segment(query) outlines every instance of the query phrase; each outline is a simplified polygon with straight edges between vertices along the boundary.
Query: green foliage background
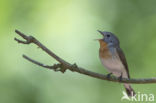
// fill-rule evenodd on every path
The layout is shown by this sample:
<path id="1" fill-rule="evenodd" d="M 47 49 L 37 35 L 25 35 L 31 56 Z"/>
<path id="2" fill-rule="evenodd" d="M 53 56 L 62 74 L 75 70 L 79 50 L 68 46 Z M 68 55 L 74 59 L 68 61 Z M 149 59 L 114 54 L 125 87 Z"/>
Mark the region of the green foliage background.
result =
<path id="1" fill-rule="evenodd" d="M 53 51 L 60 56 L 71 63 L 76 63 L 80 66 L 93 71 L 106 74 L 107 72 L 101 64 L 98 57 L 99 43 L 93 40 L 102 37 L 96 30 L 104 30 L 113 32 L 119 37 L 122 49 L 123 49 L 126 55 L 129 66 L 131 77 L 136 78 L 156 77 L 156 55 L 155 57 L 156 49 L 156 0 L 0 0 L 0 74 L 0 103 L 119 103 L 123 102 L 127 103 L 129 101 L 121 101 L 123 88 L 122 84 L 99 80 L 68 71 L 64 74 L 54 72 L 37 66 L 23 59 L 21 56 L 24 53 L 37 60 L 41 61 L 46 64 L 52 64 L 57 62 L 51 58 L 40 49 L 33 45 L 25 45 L 17 44 L 13 39 L 14 37 L 18 37 L 14 32 L 15 28 L 23 32 L 34 36 Z M 153 93 L 156 97 L 156 84 L 151 84 L 139 85 L 136 84 L 132 85 L 136 92 L 145 93 Z"/>

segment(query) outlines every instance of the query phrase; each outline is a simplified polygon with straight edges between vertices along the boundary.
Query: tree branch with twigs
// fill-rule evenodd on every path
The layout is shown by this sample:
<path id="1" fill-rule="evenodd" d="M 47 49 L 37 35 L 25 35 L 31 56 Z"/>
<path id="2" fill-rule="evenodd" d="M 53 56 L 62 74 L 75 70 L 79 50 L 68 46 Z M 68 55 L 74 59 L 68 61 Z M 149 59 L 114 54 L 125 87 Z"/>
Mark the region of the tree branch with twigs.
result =
<path id="1" fill-rule="evenodd" d="M 28 60 L 28 61 L 32 62 L 32 63 L 42 67 L 45 68 L 56 71 L 59 71 L 63 73 L 67 70 L 69 70 L 73 72 L 76 72 L 81 74 L 90 76 L 91 77 L 99 79 L 104 80 L 115 82 L 124 83 L 143 84 L 152 83 L 156 83 L 156 77 L 154 78 L 146 78 L 134 79 L 130 78 L 132 79 L 124 78 L 120 79 L 116 77 L 112 76 L 111 75 L 108 79 L 108 76 L 103 74 L 93 72 L 83 68 L 76 65 L 76 63 L 74 64 L 72 64 L 66 61 L 60 57 L 58 56 L 54 53 L 41 43 L 34 37 L 32 36 L 28 36 L 21 32 L 17 30 L 15 30 L 16 33 L 24 39 L 26 40 L 22 40 L 15 38 L 13 39 L 19 43 L 24 44 L 30 44 L 32 43 L 36 45 L 40 48 L 50 56 L 55 59 L 55 60 L 59 62 L 58 63 L 51 66 L 46 65 L 37 61 L 32 59 L 29 57 L 25 55 L 23 55 L 24 59 Z"/>

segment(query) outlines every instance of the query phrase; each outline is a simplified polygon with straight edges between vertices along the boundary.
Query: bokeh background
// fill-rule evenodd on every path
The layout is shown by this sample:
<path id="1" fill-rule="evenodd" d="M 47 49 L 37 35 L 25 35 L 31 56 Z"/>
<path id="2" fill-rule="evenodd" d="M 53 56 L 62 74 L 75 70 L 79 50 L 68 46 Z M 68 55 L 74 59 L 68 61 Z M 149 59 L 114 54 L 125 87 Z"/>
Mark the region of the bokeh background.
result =
<path id="1" fill-rule="evenodd" d="M 126 55 L 130 71 L 131 78 L 141 78 L 156 77 L 156 54 L 156 0 L 0 0 L 0 103 L 119 103 L 123 102 L 128 103 L 128 100 L 121 101 L 123 88 L 122 84 L 100 80 L 68 71 L 64 74 L 48 70 L 37 66 L 21 58 L 23 53 L 37 60 L 50 65 L 57 62 L 33 44 L 29 45 L 22 45 L 14 41 L 14 37 L 20 37 L 14 33 L 15 29 L 18 29 L 26 34 L 35 36 L 38 39 L 45 45 L 58 55 L 71 63 L 76 63 L 80 66 L 92 71 L 105 74 L 108 73 L 101 64 L 98 55 L 99 43 L 93 39 L 101 38 L 101 35 L 96 30 L 101 30 L 110 31 L 116 34 L 120 40 L 122 49 L 123 49 Z M 149 93 L 156 95 L 156 84 L 134 84 L 132 85 L 136 92 L 151 94 Z"/>

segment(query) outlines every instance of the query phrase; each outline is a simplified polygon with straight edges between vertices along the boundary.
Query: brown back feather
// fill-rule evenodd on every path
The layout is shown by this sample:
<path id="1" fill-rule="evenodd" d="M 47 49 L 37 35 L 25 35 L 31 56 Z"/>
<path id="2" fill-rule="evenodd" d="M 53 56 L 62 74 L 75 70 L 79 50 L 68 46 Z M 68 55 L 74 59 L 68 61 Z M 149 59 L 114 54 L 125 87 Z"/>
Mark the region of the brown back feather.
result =
<path id="1" fill-rule="evenodd" d="M 116 49 L 119 55 L 119 57 L 122 62 L 122 63 L 124 66 L 127 72 L 128 78 L 130 78 L 128 67 L 128 65 L 124 54 L 121 48 L 119 47 Z"/>

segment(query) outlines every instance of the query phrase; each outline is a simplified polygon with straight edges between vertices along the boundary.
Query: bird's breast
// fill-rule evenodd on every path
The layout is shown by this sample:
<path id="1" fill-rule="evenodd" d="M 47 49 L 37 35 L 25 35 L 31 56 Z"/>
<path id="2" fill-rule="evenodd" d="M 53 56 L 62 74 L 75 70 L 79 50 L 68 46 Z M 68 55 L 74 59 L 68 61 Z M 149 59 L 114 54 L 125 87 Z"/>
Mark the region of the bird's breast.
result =
<path id="1" fill-rule="evenodd" d="M 110 58 L 112 56 L 107 45 L 108 44 L 102 41 L 100 41 L 100 45 L 99 54 L 100 58 Z"/>
<path id="2" fill-rule="evenodd" d="M 108 71 L 112 73 L 116 76 L 118 77 L 122 74 L 120 73 L 123 73 L 123 77 L 127 77 L 126 73 L 125 75 L 126 72 L 122 63 L 117 54 L 115 55 L 116 54 L 111 54 L 111 52 L 105 51 L 106 52 L 101 52 L 100 54 L 100 58 L 101 62 Z"/>

